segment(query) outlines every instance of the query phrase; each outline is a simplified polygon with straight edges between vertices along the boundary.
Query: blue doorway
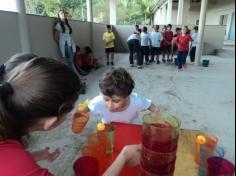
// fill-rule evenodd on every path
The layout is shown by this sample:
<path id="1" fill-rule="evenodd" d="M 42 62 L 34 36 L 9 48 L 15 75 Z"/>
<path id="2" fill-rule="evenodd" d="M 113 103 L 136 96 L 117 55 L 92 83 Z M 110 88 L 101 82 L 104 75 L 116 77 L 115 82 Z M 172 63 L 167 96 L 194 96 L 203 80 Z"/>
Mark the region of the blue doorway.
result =
<path id="1" fill-rule="evenodd" d="M 233 13 L 231 23 L 229 36 L 229 40 L 234 41 L 235 41 L 235 13 Z"/>

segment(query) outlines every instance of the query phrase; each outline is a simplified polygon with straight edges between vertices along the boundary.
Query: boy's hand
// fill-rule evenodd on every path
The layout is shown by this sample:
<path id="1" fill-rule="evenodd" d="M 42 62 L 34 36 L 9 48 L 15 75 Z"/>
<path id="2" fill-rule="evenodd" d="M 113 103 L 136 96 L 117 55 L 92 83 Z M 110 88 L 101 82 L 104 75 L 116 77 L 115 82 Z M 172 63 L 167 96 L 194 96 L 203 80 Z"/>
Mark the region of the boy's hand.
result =
<path id="1" fill-rule="evenodd" d="M 159 108 L 153 104 L 152 104 L 148 110 L 152 112 L 152 113 L 156 113 L 160 112 Z"/>

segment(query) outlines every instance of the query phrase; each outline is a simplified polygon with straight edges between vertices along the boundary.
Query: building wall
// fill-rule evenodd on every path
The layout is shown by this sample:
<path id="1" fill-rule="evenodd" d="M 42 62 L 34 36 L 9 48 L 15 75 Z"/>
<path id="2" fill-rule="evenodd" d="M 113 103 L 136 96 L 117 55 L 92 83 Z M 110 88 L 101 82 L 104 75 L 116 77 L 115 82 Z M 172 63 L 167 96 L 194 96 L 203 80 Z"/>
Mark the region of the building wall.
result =
<path id="1" fill-rule="evenodd" d="M 204 47 L 204 54 L 213 54 L 217 49 L 221 49 L 223 48 L 224 40 L 224 32 L 226 27 L 224 26 L 219 26 L 209 25 L 211 26 L 206 26 L 205 30 Z M 114 30 L 117 37 L 119 38 L 116 42 L 116 51 L 119 52 L 127 52 L 128 50 L 127 41 L 128 37 L 132 34 L 133 30 L 133 26 L 129 26 L 117 25 L 118 26 L 114 26 Z M 150 32 L 151 29 L 151 26 L 148 26 Z M 195 26 L 193 25 L 188 27 L 192 28 Z M 173 27 L 174 30 L 177 26 L 175 25 Z"/>
<path id="2" fill-rule="evenodd" d="M 8 59 L 11 55 L 17 53 L 21 51 L 20 37 L 18 25 L 18 17 L 16 13 L 6 12 L 0 11 L 0 23 L 1 21 L 0 30 L 0 52 L 1 54 L 0 59 L 0 63 L 2 63 Z"/>
<path id="3" fill-rule="evenodd" d="M 60 58 L 60 55 L 57 43 L 53 40 L 53 27 L 56 20 L 55 18 L 43 17 L 39 16 L 27 15 L 27 19 L 29 30 L 29 35 L 31 51 L 36 54 L 43 56 L 51 57 L 56 58 Z M 0 28 L 0 54 L 1 52 L 0 63 L 5 62 L 8 58 L 17 53 L 21 52 L 20 36 L 18 24 L 18 17 L 17 13 L 12 12 L 0 11 L 0 19 L 1 23 Z M 94 46 L 98 46 L 94 50 L 94 55 L 98 58 L 104 57 L 104 49 L 102 38 L 102 34 L 105 28 L 105 25 L 99 24 L 95 24 L 93 29 L 91 32 L 91 23 L 71 20 L 70 23 L 73 29 L 72 37 L 76 44 L 83 49 L 86 45 L 92 47 L 92 41 L 94 42 Z M 94 35 L 91 35 L 92 31 Z"/>

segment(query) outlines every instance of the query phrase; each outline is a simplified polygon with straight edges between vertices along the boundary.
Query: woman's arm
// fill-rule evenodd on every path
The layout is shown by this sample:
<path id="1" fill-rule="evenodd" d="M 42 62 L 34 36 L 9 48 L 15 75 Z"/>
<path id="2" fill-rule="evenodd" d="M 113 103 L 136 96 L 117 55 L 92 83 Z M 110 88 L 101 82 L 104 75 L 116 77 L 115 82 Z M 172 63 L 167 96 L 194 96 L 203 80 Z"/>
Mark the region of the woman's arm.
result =
<path id="1" fill-rule="evenodd" d="M 129 145 L 131 146 L 126 146 L 121 152 L 117 158 L 114 162 L 103 175 L 104 176 L 119 176 L 120 174 L 120 173 L 125 165 L 134 166 L 135 166 L 139 165 L 140 161 L 141 153 L 141 145 Z"/>

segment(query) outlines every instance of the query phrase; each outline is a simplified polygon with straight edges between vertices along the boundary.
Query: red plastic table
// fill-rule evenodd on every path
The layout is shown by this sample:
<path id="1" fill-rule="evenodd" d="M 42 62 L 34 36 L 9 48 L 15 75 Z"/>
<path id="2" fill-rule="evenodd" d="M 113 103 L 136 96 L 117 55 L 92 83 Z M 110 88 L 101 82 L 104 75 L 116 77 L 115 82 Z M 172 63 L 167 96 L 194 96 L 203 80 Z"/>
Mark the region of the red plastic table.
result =
<path id="1" fill-rule="evenodd" d="M 108 167 L 109 167 L 121 151 L 126 145 L 141 144 L 142 125 L 125 124 L 119 123 L 113 123 L 113 124 L 115 127 L 115 145 L 114 143 L 115 149 L 114 154 L 110 157 L 113 159 L 108 160 L 106 164 L 107 166 Z M 125 167 L 120 175 L 121 176 L 135 176 L 139 175 L 139 167 Z M 101 173 L 103 173 L 106 171 L 101 170 Z M 108 169 L 106 168 L 105 168 L 103 169 Z"/>

